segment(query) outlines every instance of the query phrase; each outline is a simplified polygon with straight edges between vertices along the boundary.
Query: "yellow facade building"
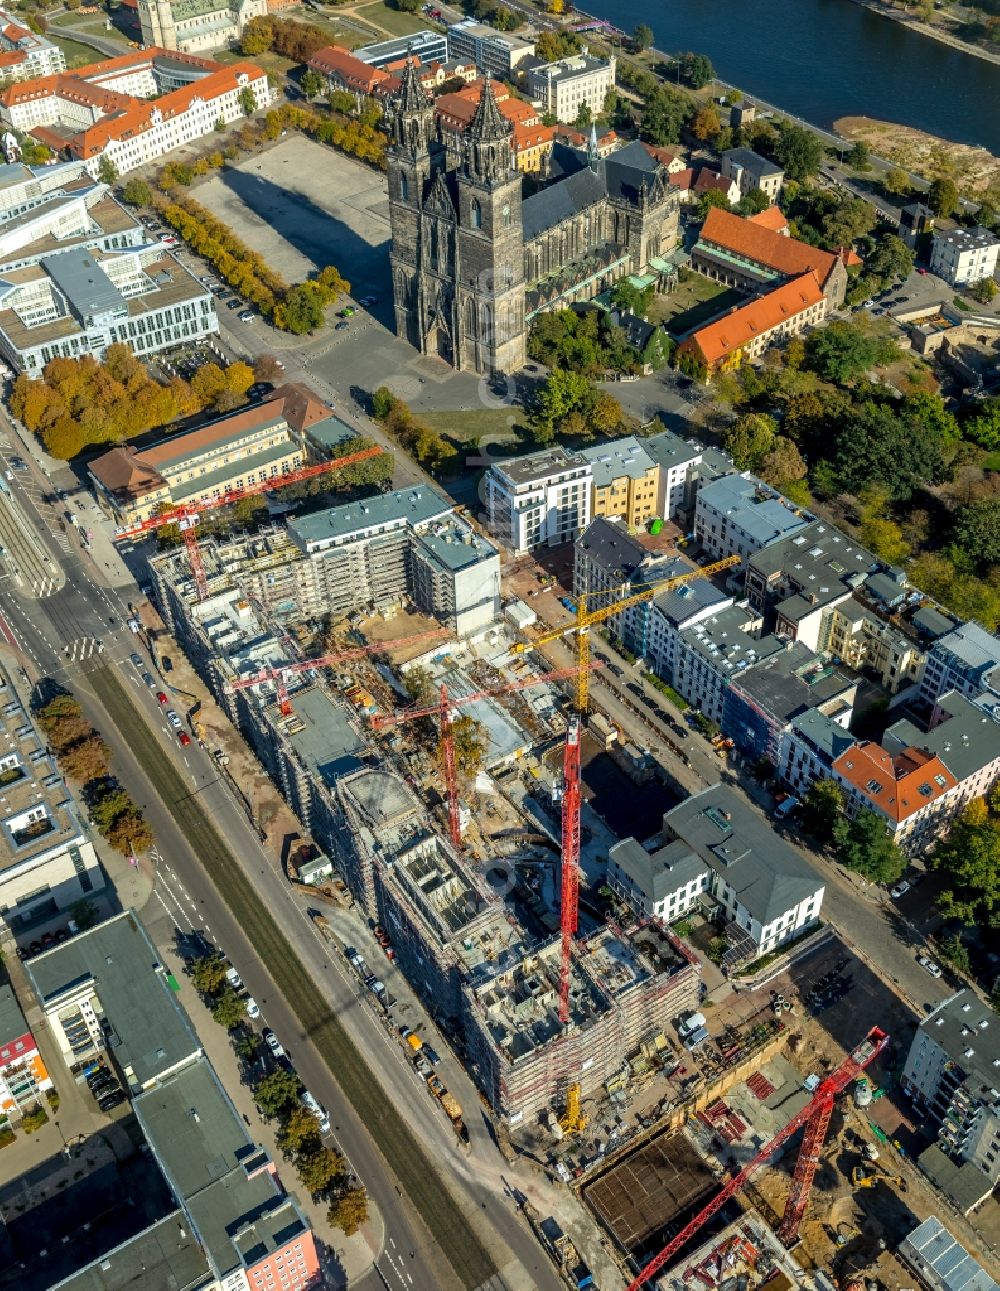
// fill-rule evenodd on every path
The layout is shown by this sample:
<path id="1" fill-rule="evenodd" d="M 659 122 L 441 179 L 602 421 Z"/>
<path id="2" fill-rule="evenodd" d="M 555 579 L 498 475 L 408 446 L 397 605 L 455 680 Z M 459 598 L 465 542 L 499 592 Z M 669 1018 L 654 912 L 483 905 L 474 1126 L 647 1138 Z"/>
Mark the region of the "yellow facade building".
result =
<path id="1" fill-rule="evenodd" d="M 660 485 L 660 465 L 649 456 L 636 438 L 630 437 L 581 451 L 581 455 L 591 464 L 593 476 L 591 507 L 591 516 L 619 520 L 631 528 L 643 528 L 658 515 L 657 504 Z"/>

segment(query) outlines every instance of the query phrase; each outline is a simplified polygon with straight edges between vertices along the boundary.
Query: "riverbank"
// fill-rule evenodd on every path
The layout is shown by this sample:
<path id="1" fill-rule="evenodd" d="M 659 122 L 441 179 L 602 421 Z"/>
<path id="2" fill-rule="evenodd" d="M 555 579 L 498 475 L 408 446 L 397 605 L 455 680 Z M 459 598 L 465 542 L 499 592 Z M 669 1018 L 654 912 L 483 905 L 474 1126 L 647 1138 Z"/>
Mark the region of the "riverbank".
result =
<path id="1" fill-rule="evenodd" d="M 985 149 L 951 142 L 909 127 L 861 116 L 848 116 L 835 121 L 836 132 L 849 141 L 864 141 L 873 153 L 914 174 L 927 176 L 940 172 L 942 160 L 952 169 L 955 182 L 962 194 L 974 199 L 984 197 L 988 192 L 1000 193 L 1000 158 Z"/>
<path id="2" fill-rule="evenodd" d="M 904 25 L 916 33 L 926 36 L 952 48 L 1000 66 L 1000 53 L 962 39 L 932 24 L 920 20 L 916 15 L 901 11 L 881 0 L 852 0 L 852 2 L 866 8 L 872 12 Z"/>

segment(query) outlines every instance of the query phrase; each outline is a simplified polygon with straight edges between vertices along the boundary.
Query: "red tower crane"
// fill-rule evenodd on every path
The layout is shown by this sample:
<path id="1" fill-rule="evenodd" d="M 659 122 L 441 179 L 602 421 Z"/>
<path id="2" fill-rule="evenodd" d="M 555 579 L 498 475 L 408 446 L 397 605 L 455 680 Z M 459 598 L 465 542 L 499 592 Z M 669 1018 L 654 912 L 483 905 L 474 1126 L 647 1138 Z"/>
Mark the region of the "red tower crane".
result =
<path id="1" fill-rule="evenodd" d="M 387 450 L 376 445 L 339 458 L 299 468 L 240 489 L 231 489 L 205 501 L 171 507 L 135 525 L 121 528 L 116 531 L 114 541 L 121 541 L 141 537 L 168 524 L 177 523 L 186 546 L 200 601 L 204 600 L 207 593 L 207 585 L 197 541 L 196 526 L 201 513 L 234 503 L 242 498 L 255 496 L 294 484 L 321 474 L 347 467 L 383 454 Z"/>
<path id="2" fill-rule="evenodd" d="M 268 681 L 277 681 L 278 700 L 282 713 L 288 715 L 288 696 L 286 684 L 287 679 L 304 671 L 326 667 L 351 659 L 389 651 L 395 648 L 448 636 L 447 630 L 442 628 L 389 641 L 371 643 L 362 647 L 358 647 L 261 669 L 258 673 L 226 683 L 226 693 L 234 693 Z"/>
<path id="3" fill-rule="evenodd" d="M 719 1192 L 641 1271 L 626 1290 L 636 1291 L 655 1277 L 709 1220 L 735 1195 L 740 1192 L 752 1174 L 772 1158 L 777 1148 L 804 1125 L 805 1131 L 796 1164 L 792 1186 L 778 1235 L 787 1248 L 795 1242 L 808 1199 L 822 1144 L 836 1097 L 887 1047 L 889 1035 L 876 1026 L 834 1072 L 821 1081 L 809 1103 L 745 1166 L 726 1183 Z"/>
<path id="4" fill-rule="evenodd" d="M 518 681 L 456 697 L 450 699 L 445 685 L 441 686 L 439 703 L 429 707 L 401 710 L 395 713 L 374 715 L 369 721 L 375 729 L 385 729 L 410 721 L 436 715 L 439 721 L 448 805 L 450 839 L 458 849 L 461 845 L 461 835 L 457 771 L 453 738 L 451 734 L 451 710 L 494 696 L 518 691 L 544 683 L 576 676 L 578 669 L 574 666 L 536 675 Z"/>
<path id="5" fill-rule="evenodd" d="M 578 929 L 578 905 L 580 849 L 581 759 L 579 722 L 574 719 L 569 726 L 564 750 L 561 847 L 561 900 L 560 904 L 561 948 L 559 999 L 559 1020 L 565 1026 L 569 1020 L 570 961 L 572 940 Z"/>

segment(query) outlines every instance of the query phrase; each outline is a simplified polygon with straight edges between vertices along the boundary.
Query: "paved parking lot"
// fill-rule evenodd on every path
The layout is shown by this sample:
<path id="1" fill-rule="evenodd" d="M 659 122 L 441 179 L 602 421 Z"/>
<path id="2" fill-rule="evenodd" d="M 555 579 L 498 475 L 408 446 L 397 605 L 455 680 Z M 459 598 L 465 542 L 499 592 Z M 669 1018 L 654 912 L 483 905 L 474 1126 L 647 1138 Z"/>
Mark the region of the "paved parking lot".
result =
<path id="1" fill-rule="evenodd" d="M 278 272 L 290 282 L 301 281 L 331 263 L 350 281 L 355 294 L 389 295 L 389 213 L 385 176 L 314 141 L 295 135 L 225 171 L 196 189 L 196 199 L 231 227 Z"/>

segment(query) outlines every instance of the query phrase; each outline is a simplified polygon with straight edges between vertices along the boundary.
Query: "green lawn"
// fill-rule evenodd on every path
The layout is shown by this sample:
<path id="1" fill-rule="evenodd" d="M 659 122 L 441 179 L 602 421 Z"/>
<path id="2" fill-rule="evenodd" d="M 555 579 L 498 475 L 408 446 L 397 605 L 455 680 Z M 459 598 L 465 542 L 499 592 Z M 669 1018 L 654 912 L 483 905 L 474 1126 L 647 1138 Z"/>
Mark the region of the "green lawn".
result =
<path id="1" fill-rule="evenodd" d="M 471 410 L 431 412 L 416 411 L 415 416 L 434 430 L 457 443 L 473 447 L 485 436 L 489 439 L 496 437 L 506 438 L 514 435 L 518 438 L 510 440 L 510 449 L 520 451 L 522 446 L 519 428 L 523 426 L 523 412 L 520 408 L 504 406 L 500 408 L 482 408 Z M 489 443 L 490 454 L 502 454 L 507 446 L 503 444 Z"/>
<path id="2" fill-rule="evenodd" d="M 995 471 L 1000 472 L 1000 451 L 996 451 L 988 454 L 982 459 L 982 465 L 985 470 Z"/>
<path id="3" fill-rule="evenodd" d="M 378 2 L 361 6 L 356 11 L 357 17 L 363 21 L 367 21 L 383 29 L 393 36 L 406 36 L 428 28 L 428 23 L 424 15 L 406 13 L 390 8 L 381 0 L 376 1 Z"/>
<path id="4" fill-rule="evenodd" d="M 92 47 L 59 35 L 53 35 L 49 38 L 64 51 L 66 59 L 68 69 L 76 68 L 100 61 L 107 56 Z"/>
<path id="5" fill-rule="evenodd" d="M 688 307 L 670 315 L 664 321 L 667 332 L 676 338 L 682 337 L 694 330 L 705 325 L 735 306 L 746 301 L 747 297 L 741 292 L 725 288 L 713 293 L 710 297 L 692 301 Z"/>
<path id="6" fill-rule="evenodd" d="M 259 55 L 254 55 L 250 61 L 257 65 L 276 82 L 282 81 L 291 69 L 301 66 L 294 61 L 272 52 L 266 52 Z M 247 61 L 246 56 L 235 50 L 219 50 L 212 53 L 211 57 L 222 64 Z"/>
<path id="7" fill-rule="evenodd" d="M 106 26 L 107 18 L 99 15 L 83 15 L 70 12 L 60 15 L 55 21 L 57 25 L 71 27 L 75 30 L 99 37 L 109 41 L 120 42 L 125 48 L 129 48 L 128 39 L 113 26 L 109 31 Z"/>

